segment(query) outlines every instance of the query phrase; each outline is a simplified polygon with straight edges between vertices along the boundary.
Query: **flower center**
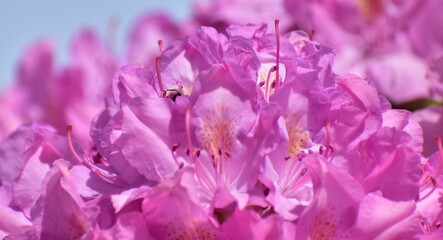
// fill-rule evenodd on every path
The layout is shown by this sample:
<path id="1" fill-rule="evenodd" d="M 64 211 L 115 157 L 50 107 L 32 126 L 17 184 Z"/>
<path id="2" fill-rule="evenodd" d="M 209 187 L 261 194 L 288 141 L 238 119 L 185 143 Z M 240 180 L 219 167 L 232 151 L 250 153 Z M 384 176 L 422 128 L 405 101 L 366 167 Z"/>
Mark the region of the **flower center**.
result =
<path id="1" fill-rule="evenodd" d="M 258 84 L 259 86 L 262 90 L 265 96 L 265 99 L 268 103 L 271 95 L 275 92 L 276 86 L 276 81 L 275 81 L 277 74 L 277 67 L 272 63 L 262 63 L 259 71 L 258 78 Z M 284 65 L 281 65 L 279 71 L 282 71 L 282 74 L 285 75 L 286 70 Z"/>
<path id="2" fill-rule="evenodd" d="M 311 239 L 320 240 L 345 239 L 350 239 L 350 231 L 352 230 L 347 230 L 339 229 L 339 226 L 343 225 L 343 221 L 345 221 L 345 217 L 337 212 L 336 206 L 328 206 L 327 209 L 323 209 L 319 211 L 316 215 L 310 234 Z"/>
<path id="3" fill-rule="evenodd" d="M 309 133 L 300 127 L 295 117 L 291 116 L 285 118 L 285 121 L 289 140 L 288 143 L 288 157 L 291 158 L 295 157 L 298 153 L 299 153 L 306 147 L 308 143 L 310 138 Z"/>
<path id="4" fill-rule="evenodd" d="M 335 215 L 325 210 L 321 210 L 316 216 L 314 222 L 313 227 L 310 233 L 311 239 L 320 240 L 325 240 L 334 239 L 335 236 L 337 232 L 337 227 Z"/>
<path id="5" fill-rule="evenodd" d="M 217 160 L 223 155 L 230 158 L 232 140 L 234 135 L 235 126 L 237 122 L 235 118 L 229 116 L 225 107 L 219 105 L 214 111 L 204 117 L 204 124 L 199 134 L 204 146 L 215 159 Z"/>

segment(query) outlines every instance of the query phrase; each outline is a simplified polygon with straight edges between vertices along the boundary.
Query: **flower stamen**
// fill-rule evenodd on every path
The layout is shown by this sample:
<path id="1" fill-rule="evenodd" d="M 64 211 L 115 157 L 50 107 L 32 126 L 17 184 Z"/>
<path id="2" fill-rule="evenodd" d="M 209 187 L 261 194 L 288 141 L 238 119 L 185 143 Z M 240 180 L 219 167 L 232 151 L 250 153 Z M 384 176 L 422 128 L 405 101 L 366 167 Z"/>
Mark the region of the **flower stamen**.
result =
<path id="1" fill-rule="evenodd" d="M 162 40 L 158 40 L 158 46 L 161 53 L 165 52 L 164 51 L 164 47 L 163 42 Z"/>
<path id="2" fill-rule="evenodd" d="M 274 66 L 269 70 L 265 84 L 265 98 L 268 103 L 269 101 L 271 92 L 270 94 L 270 83 L 269 85 L 271 73 L 275 72 L 277 68 L 275 67 L 277 66 Z"/>
<path id="3" fill-rule="evenodd" d="M 326 145 L 325 155 L 323 156 L 328 157 L 331 152 L 332 152 L 331 142 L 330 135 L 331 137 L 330 131 L 331 131 L 330 127 L 331 129 L 329 122 L 327 122 L 325 127 L 326 133 L 326 140 L 325 147 Z"/>
<path id="4" fill-rule="evenodd" d="M 442 167 L 443 167 L 443 148 L 442 141 L 440 136 L 435 136 L 435 140 L 437 145 L 440 159 L 439 165 L 437 169 L 437 173 L 433 176 L 438 177 L 440 175 Z"/>
<path id="5" fill-rule="evenodd" d="M 436 190 L 437 186 L 437 182 L 435 178 L 431 176 L 427 175 L 429 176 L 426 176 L 420 185 L 420 188 L 419 193 L 416 199 L 416 202 L 419 202 L 427 198 L 428 197 Z"/>
<path id="6" fill-rule="evenodd" d="M 194 153 L 192 143 L 190 127 L 190 108 L 188 108 L 186 109 L 185 118 L 185 127 L 187 142 L 188 146 L 187 153 L 189 157 L 190 155 L 193 160 L 194 156 Z"/>
<path id="7" fill-rule="evenodd" d="M 171 147 L 173 152 L 174 152 L 180 147 L 180 143 L 176 143 L 171 145 L 173 146 Z"/>
<path id="8" fill-rule="evenodd" d="M 72 126 L 68 124 L 67 129 L 67 136 L 68 146 L 75 159 L 80 163 L 89 169 L 94 173 L 107 182 L 113 184 L 121 186 L 123 186 L 127 185 L 127 182 L 125 181 L 120 177 L 114 174 L 108 172 L 95 166 L 95 165 L 91 163 L 92 160 L 86 156 L 85 156 L 87 160 L 85 160 L 79 156 L 74 147 L 72 143 Z"/>
<path id="9" fill-rule="evenodd" d="M 278 88 L 280 84 L 279 75 L 279 70 L 280 46 L 280 41 L 279 24 L 279 20 L 277 19 L 275 19 L 275 24 L 276 42 L 276 75 L 275 84 L 275 88 Z"/>
<path id="10" fill-rule="evenodd" d="M 156 60 L 156 68 L 157 78 L 160 90 L 163 96 L 165 93 L 162 80 L 160 70 L 160 57 L 157 57 Z"/>

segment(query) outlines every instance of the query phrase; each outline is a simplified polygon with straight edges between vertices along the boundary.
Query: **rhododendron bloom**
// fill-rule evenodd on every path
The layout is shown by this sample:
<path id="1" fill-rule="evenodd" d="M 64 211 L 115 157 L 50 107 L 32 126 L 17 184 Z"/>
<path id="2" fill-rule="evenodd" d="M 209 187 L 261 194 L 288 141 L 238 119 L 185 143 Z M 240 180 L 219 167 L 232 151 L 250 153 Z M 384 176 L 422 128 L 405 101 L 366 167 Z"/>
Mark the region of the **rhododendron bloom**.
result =
<path id="1" fill-rule="evenodd" d="M 194 34 L 160 46 L 157 57 L 136 54 L 143 39 L 143 20 L 135 30 L 128 58 L 143 62 L 120 67 L 109 81 L 103 81 L 102 89 L 87 96 L 105 98 L 87 132 L 83 121 L 74 121 L 63 134 L 46 125 L 26 125 L 10 136 L 0 147 L 0 234 L 12 239 L 35 238 L 62 239 L 327 239 L 397 239 L 438 236 L 441 223 L 441 208 L 431 206 L 441 204 L 443 149 L 440 138 L 436 140 L 439 152 L 426 159 L 423 155 L 423 131 L 406 110 L 393 110 L 387 99 L 378 93 L 372 81 L 353 75 L 337 75 L 333 70 L 335 50 L 312 40 L 312 36 L 300 31 L 280 33 L 289 24 L 275 20 L 273 29 L 268 32 L 265 24 L 231 25 L 220 32 L 210 27 L 203 27 Z M 90 67 L 92 59 L 102 59 L 100 53 L 89 58 L 88 47 L 95 46 L 93 36 L 86 34 L 81 37 L 74 50 L 79 67 L 86 76 L 99 78 L 108 73 L 101 68 Z M 366 18 L 354 23 L 348 22 L 351 16 L 337 16 L 344 30 L 352 32 L 366 24 Z M 382 10 L 364 7 L 366 17 L 374 17 Z M 343 2 L 338 7 L 354 12 Z M 14 217 L 14 221 L 5 221 L 3 216 Z M 73 99 L 84 99 L 71 92 Z"/>

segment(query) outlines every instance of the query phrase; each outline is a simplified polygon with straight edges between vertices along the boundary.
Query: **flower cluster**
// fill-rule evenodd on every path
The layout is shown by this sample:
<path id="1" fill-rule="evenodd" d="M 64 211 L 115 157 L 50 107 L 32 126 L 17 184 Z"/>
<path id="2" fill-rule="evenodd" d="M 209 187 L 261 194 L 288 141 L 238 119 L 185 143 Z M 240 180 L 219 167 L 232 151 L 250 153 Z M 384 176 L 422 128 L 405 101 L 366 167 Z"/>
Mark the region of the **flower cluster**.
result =
<path id="1" fill-rule="evenodd" d="M 27 49 L 21 58 L 17 67 L 16 84 L 6 91 L 0 99 L 0 105 L 4 114 L 0 121 L 0 141 L 3 140 L 21 124 L 36 121 L 49 123 L 58 130 L 65 129 L 68 123 L 74 124 L 85 133 L 78 138 L 84 146 L 88 145 L 88 131 L 91 120 L 102 107 L 104 98 L 110 91 L 109 81 L 117 67 L 117 63 L 108 49 L 98 38 L 92 30 L 82 30 L 74 37 L 70 46 L 70 60 L 68 66 L 63 68 L 56 68 L 53 46 L 50 40 L 41 40 L 35 43 Z"/>
<path id="2" fill-rule="evenodd" d="M 113 40 L 102 41 L 90 30 L 80 31 L 71 43 L 71 59 L 67 67 L 59 68 L 55 63 L 51 45 L 46 41 L 35 44 L 23 55 L 18 67 L 16 79 L 17 84 L 0 96 L 0 105 L 6 114 L 0 121 L 0 139 L 3 140 L 21 124 L 25 122 L 38 121 L 48 122 L 56 128 L 59 134 L 63 133 L 66 124 L 75 124 L 78 129 L 78 139 L 84 148 L 91 144 L 87 131 L 91 121 L 97 111 L 103 107 L 103 97 L 110 93 L 111 79 L 119 65 L 137 63 L 152 67 L 158 54 L 157 41 L 162 49 L 178 37 L 193 34 L 201 25 L 210 26 L 225 34 L 230 24 L 265 23 L 271 24 L 277 18 L 281 20 L 281 33 L 302 29 L 310 34 L 310 38 L 335 49 L 334 72 L 341 74 L 352 73 L 371 80 L 377 91 L 394 104 L 394 108 L 413 110 L 413 117 L 424 130 L 424 154 L 427 158 L 437 149 L 434 139 L 435 135 L 443 135 L 442 121 L 443 41 L 439 29 L 443 28 L 439 13 L 443 10 L 443 4 L 438 0 L 431 0 L 424 2 L 420 0 L 329 1 L 323 0 L 313 1 L 297 0 L 208 0 L 203 1 L 195 0 L 193 15 L 187 20 L 176 22 L 166 15 L 158 13 L 149 13 L 139 18 L 130 29 L 124 52 L 120 57 L 111 50 Z"/>
<path id="3" fill-rule="evenodd" d="M 65 66 L 59 68 L 52 41 L 45 39 L 34 42 L 22 55 L 18 64 L 15 79 L 15 85 L 3 91 L 0 97 L 0 106 L 5 114 L 0 120 L 0 141 L 2 141 L 18 127 L 22 124 L 36 121 L 48 123 L 56 129 L 59 134 L 64 133 L 67 124 L 74 124 L 79 131 L 77 138 L 83 147 L 88 147 L 91 142 L 88 132 L 92 118 L 103 108 L 104 100 L 111 92 L 111 80 L 119 65 L 132 63 L 151 64 L 158 53 L 157 40 L 162 39 L 166 42 L 171 41 L 183 33 L 178 28 L 166 15 L 158 14 L 149 14 L 140 16 L 130 30 L 123 56 L 117 56 L 112 49 L 112 39 L 103 40 L 91 29 L 80 30 L 73 38 L 69 46 L 69 60 Z"/>
<path id="4" fill-rule="evenodd" d="M 224 35 L 209 27 L 202 27 L 195 34 L 174 41 L 165 49 L 161 46 L 161 54 L 152 65 L 131 64 L 119 68 L 112 79 L 105 107 L 94 119 L 90 128 L 93 148 L 84 147 L 81 137 L 86 133 L 74 123 L 67 128 L 66 136 L 59 135 L 53 127 L 42 124 L 30 124 L 22 126 L 7 138 L 0 149 L 0 195 L 1 203 L 0 233 L 8 239 L 411 239 L 434 239 L 442 237 L 441 225 L 443 149 L 440 137 L 434 143 L 440 149 L 428 158 L 422 156 L 423 146 L 422 129 L 408 111 L 392 109 L 387 99 L 379 94 L 371 81 L 352 75 L 336 75 L 333 70 L 334 49 L 320 44 L 303 31 L 291 31 L 281 35 L 277 20 L 274 32 L 267 33 L 267 25 L 230 25 Z"/>
<path id="5" fill-rule="evenodd" d="M 341 74 L 350 72 L 371 80 L 378 91 L 398 108 L 413 110 L 425 108 L 414 113 L 414 119 L 418 121 L 424 130 L 424 155 L 429 156 L 437 149 L 434 143 L 434 135 L 443 135 L 443 129 L 441 123 L 443 119 L 442 95 L 443 71 L 443 36 L 440 31 L 443 27 L 443 21 L 440 13 L 443 9 L 443 3 L 438 0 L 423 1 L 419 0 L 360 0 L 356 1 L 344 0 L 333 1 L 321 0 L 314 1 L 308 0 L 248 0 L 244 1 L 234 0 L 212 0 L 208 1 L 197 1 L 196 10 L 196 15 L 200 22 L 216 27 L 221 31 L 232 23 L 243 24 L 247 22 L 270 22 L 277 18 L 282 19 L 283 31 L 289 31 L 295 29 L 302 29 L 309 33 L 313 39 L 336 49 L 336 57 L 334 63 L 334 71 Z"/>
<path id="6" fill-rule="evenodd" d="M 322 0 L 316 1 L 297 0 L 259 1 L 224 1 L 215 0 L 197 4 L 197 16 L 202 22 L 214 25 L 218 23 L 220 29 L 231 23 L 258 22 L 255 16 L 260 15 L 260 21 L 269 22 L 277 17 L 285 22 L 283 30 L 302 29 L 311 33 L 312 37 L 324 44 L 329 44 L 337 50 L 337 54 L 335 70 L 344 73 L 352 72 L 371 78 L 375 83 L 378 90 L 390 100 L 396 103 L 402 103 L 420 98 L 429 98 L 431 93 L 435 98 L 441 99 L 440 87 L 441 83 L 439 71 L 443 48 L 442 39 L 437 30 L 443 27 L 441 20 L 436 13 L 443 9 L 442 3 L 434 0 L 423 2 L 418 0 L 398 1 L 389 0 L 329 1 Z M 249 9 L 252 13 L 248 14 L 244 9 Z"/>

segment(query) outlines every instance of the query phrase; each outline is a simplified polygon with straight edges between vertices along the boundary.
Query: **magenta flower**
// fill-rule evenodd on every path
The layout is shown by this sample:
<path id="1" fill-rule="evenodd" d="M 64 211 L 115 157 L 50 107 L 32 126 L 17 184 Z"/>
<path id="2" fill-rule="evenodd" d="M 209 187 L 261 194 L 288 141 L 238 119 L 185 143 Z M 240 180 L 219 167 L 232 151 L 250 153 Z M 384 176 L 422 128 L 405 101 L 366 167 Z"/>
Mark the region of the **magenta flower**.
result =
<path id="1" fill-rule="evenodd" d="M 235 0 L 222 1 L 216 0 L 212 1 L 196 1 L 194 9 L 195 8 L 196 19 L 203 25 L 209 25 L 214 27 L 220 31 L 232 24 L 241 25 L 241 24 L 252 23 L 258 24 L 263 23 L 267 24 L 271 26 L 274 20 L 278 18 L 285 24 L 281 27 L 286 30 L 290 27 L 290 16 L 285 9 L 284 2 L 283 0 L 273 1 L 264 0 L 254 1 L 249 0 L 245 1 Z M 256 17 L 260 15 L 260 19 Z"/>
<path id="2" fill-rule="evenodd" d="M 259 24 L 263 21 L 269 25 L 274 18 L 281 18 L 283 32 L 300 29 L 308 32 L 311 39 L 315 39 L 324 44 L 328 44 L 336 49 L 337 54 L 334 66 L 335 71 L 341 74 L 351 73 L 370 78 L 374 83 L 379 91 L 391 101 L 398 104 L 422 98 L 440 98 L 440 94 L 433 94 L 437 90 L 434 85 L 435 79 L 429 75 L 432 69 L 432 63 L 442 56 L 442 36 L 434 29 L 439 29 L 441 23 L 439 15 L 442 5 L 436 1 L 431 1 L 424 4 L 417 0 L 407 1 L 306 1 L 301 0 L 279 1 L 214 1 L 196 4 L 197 20 L 206 25 L 210 25 L 222 31 L 228 28 L 229 23 L 242 24 L 248 23 Z M 245 9 L 254 10 L 255 14 L 250 14 Z"/>
<path id="3" fill-rule="evenodd" d="M 81 202 L 80 196 L 76 193 L 72 179 L 67 179 L 68 183 L 61 184 L 60 179 L 62 172 L 66 174 L 70 163 L 64 160 L 56 160 L 62 157 L 68 160 L 72 160 L 66 152 L 67 148 L 63 146 L 67 143 L 65 139 L 54 134 L 54 129 L 44 125 L 26 125 L 14 132 L 4 143 L 0 153 L 1 165 L 1 178 L 2 188 L 1 195 L 3 212 L 16 220 L 7 224 L 1 224 L 1 229 L 8 234 L 30 238 L 39 236 L 44 237 L 80 236 L 88 230 L 85 220 L 79 211 L 78 207 Z M 54 208 L 54 204 L 64 202 L 63 210 Z"/>
<path id="4" fill-rule="evenodd" d="M 443 129 L 441 128 L 443 121 L 443 108 L 438 106 L 434 106 L 419 110 L 412 113 L 412 118 L 419 123 L 423 130 L 423 141 L 424 139 L 423 148 L 423 153 L 425 156 L 429 156 L 434 153 L 437 149 L 435 142 L 435 136 L 443 136 Z"/>
<path id="5" fill-rule="evenodd" d="M 109 79 L 115 69 L 115 61 L 104 45 L 100 42 L 92 31 L 84 30 L 75 36 L 70 47 L 70 62 L 67 67 L 59 69 L 55 64 L 52 45 L 49 41 L 41 41 L 34 44 L 23 56 L 19 63 L 17 75 L 17 84 L 2 101 L 1 105 L 8 105 L 5 109 L 9 116 L 0 122 L 2 131 L 2 138 L 5 137 L 21 124 L 33 121 L 44 121 L 54 126 L 60 133 L 64 132 L 67 124 L 74 124 L 82 131 L 78 138 L 84 147 L 89 146 L 90 140 L 87 134 L 91 120 L 97 112 L 102 108 L 103 100 L 110 90 Z"/>
<path id="6" fill-rule="evenodd" d="M 32 219 L 35 233 L 42 238 L 54 239 L 59 238 L 69 238 L 74 239 L 79 238 L 89 231 L 87 215 L 83 212 L 85 206 L 80 196 L 76 192 L 69 174 L 68 169 L 69 163 L 56 161 L 52 170 L 47 175 L 42 185 L 42 194 L 34 207 Z M 61 203 L 62 205 L 60 209 L 53 207 Z"/>
<path id="7" fill-rule="evenodd" d="M 137 63 L 145 65 L 149 65 L 153 64 L 155 59 L 163 49 L 158 49 L 168 46 L 173 40 L 179 36 L 181 30 L 178 25 L 171 20 L 168 15 L 160 14 L 144 14 L 135 21 L 128 36 L 127 51 L 125 58 L 125 63 Z M 161 43 L 157 42 L 161 39 Z"/>
<path id="8" fill-rule="evenodd" d="M 303 213 L 299 221 L 301 224 L 297 228 L 297 239 L 305 239 L 309 238 L 313 239 L 320 238 L 331 239 L 340 238 L 385 239 L 392 239 L 416 236 L 423 231 L 418 223 L 419 215 L 414 213 L 415 206 L 414 201 L 404 202 L 396 202 L 390 201 L 376 194 L 370 194 L 365 196 L 362 186 L 351 176 L 345 172 L 330 165 L 320 156 L 311 155 L 303 160 L 309 163 L 309 169 L 313 180 L 315 199 L 312 203 Z M 396 211 L 391 214 L 386 214 L 387 209 L 392 209 L 395 205 Z"/>
<path id="9" fill-rule="evenodd" d="M 73 48 L 75 62 L 63 72 L 60 82 L 82 91 L 69 92 L 57 85 L 62 106 L 74 115 L 84 108 L 88 117 L 71 118 L 67 115 L 54 126 L 74 120 L 74 125 L 68 125 L 65 138 L 57 134 L 56 130 L 45 125 L 25 125 L 9 137 L 0 147 L 0 234 L 11 239 L 41 238 L 56 239 L 204 239 L 401 239 L 440 236 L 441 215 L 440 203 L 443 160 L 441 140 L 437 138 L 438 152 L 428 158 L 423 158 L 423 134 L 419 123 L 415 122 L 407 111 L 392 109 L 387 99 L 379 94 L 371 81 L 352 75 L 338 75 L 332 71 L 334 50 L 311 40 L 312 36 L 300 31 L 281 34 L 279 21 L 275 21 L 273 33 L 266 33 L 266 25 L 235 25 L 225 28 L 225 35 L 210 27 L 202 27 L 197 33 L 162 46 L 154 63 L 146 50 L 146 56 L 133 56 L 148 65 L 134 64 L 120 67 L 112 78 L 103 77 L 110 73 L 103 66 L 115 66 L 107 51 L 93 51 L 89 48 L 101 46 L 88 32 L 81 34 Z M 379 8 L 364 8 L 364 17 L 352 24 L 353 15 L 343 16 L 335 15 L 343 29 L 351 34 L 359 34 L 367 19 L 381 13 Z M 74 81 L 74 75 L 85 80 L 97 77 L 99 90 L 86 91 L 88 84 Z M 345 3 L 329 3 L 324 6 L 316 2 L 318 6 L 337 8 L 339 12 L 356 12 Z M 135 53 L 144 36 L 139 36 L 137 27 L 130 55 Z M 85 130 L 90 109 L 100 108 L 101 112 L 96 111 L 89 131 Z M 95 104 L 94 99 L 105 98 L 104 105 Z M 52 69 L 42 72 L 52 77 Z M 4 221 L 5 217 L 13 217 L 15 221 Z M 84 105 L 86 100 L 93 102 L 92 106 Z M 32 59 L 31 66 L 40 62 Z"/>

